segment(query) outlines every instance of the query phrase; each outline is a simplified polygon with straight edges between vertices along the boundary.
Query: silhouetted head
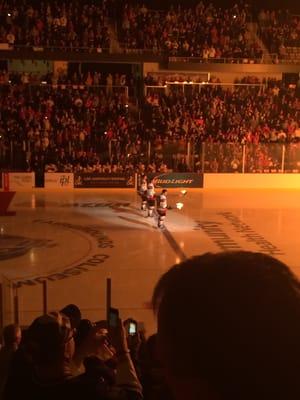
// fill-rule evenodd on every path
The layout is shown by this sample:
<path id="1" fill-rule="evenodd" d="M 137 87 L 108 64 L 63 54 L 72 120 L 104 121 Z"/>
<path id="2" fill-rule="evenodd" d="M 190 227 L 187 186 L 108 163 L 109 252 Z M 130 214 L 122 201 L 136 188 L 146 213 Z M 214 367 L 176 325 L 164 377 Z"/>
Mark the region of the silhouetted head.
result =
<path id="1" fill-rule="evenodd" d="M 153 295 L 153 306 L 158 318 L 158 352 L 166 371 L 168 380 L 178 398 L 191 399 L 197 398 L 229 400 L 252 399 L 294 399 L 300 396 L 300 382 L 299 378 L 300 364 L 300 284 L 286 265 L 272 257 L 264 254 L 240 251 L 196 256 L 173 267 L 160 278 Z"/>

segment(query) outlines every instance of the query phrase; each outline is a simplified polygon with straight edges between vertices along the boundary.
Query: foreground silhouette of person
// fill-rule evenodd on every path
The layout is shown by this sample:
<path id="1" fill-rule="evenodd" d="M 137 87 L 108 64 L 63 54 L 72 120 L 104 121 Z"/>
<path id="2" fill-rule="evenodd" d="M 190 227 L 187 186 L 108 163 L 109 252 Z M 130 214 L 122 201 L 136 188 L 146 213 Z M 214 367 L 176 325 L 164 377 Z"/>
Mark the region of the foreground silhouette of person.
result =
<path id="1" fill-rule="evenodd" d="M 153 305 L 158 321 L 158 353 L 164 368 L 167 381 L 177 399 L 192 400 L 237 400 L 296 399 L 300 397 L 300 283 L 285 264 L 265 254 L 240 251 L 196 256 L 173 267 L 161 277 L 153 293 Z"/>
<path id="2" fill-rule="evenodd" d="M 11 324 L 4 327 L 2 334 L 3 338 L 3 345 L 0 349 L 0 400 L 3 398 L 3 393 L 4 389 L 9 373 L 14 355 L 18 348 L 20 344 L 22 336 L 21 328 L 15 324 Z"/>
<path id="3" fill-rule="evenodd" d="M 28 329 L 26 341 L 24 347 L 24 356 L 10 373 L 4 391 L 4 399 L 13 400 L 20 398 L 35 400 L 71 399 L 108 400 L 112 397 L 116 400 L 142 400 L 142 389 L 134 368 L 128 349 L 122 322 L 118 320 L 117 326 L 110 329 L 110 336 L 116 352 L 115 378 L 113 382 L 104 381 L 103 370 L 95 366 L 95 359 L 90 359 L 85 366 L 85 373 L 75 376 L 71 372 L 71 364 L 75 350 L 74 331 L 69 318 L 59 312 L 51 312 L 35 319 Z"/>

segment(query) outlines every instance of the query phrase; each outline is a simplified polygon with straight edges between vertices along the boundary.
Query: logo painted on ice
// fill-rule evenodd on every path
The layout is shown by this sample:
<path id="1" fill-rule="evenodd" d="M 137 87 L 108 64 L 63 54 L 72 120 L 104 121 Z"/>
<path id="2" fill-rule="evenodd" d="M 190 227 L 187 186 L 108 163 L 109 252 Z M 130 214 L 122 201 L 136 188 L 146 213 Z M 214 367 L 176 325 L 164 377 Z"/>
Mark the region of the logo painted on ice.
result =
<path id="1" fill-rule="evenodd" d="M 57 245 L 54 241 L 50 240 L 36 239 L 19 236 L 2 234 L 0 237 L 0 261 L 11 259 L 22 256 L 28 253 L 31 249 L 36 248 L 51 248 L 57 246 Z"/>

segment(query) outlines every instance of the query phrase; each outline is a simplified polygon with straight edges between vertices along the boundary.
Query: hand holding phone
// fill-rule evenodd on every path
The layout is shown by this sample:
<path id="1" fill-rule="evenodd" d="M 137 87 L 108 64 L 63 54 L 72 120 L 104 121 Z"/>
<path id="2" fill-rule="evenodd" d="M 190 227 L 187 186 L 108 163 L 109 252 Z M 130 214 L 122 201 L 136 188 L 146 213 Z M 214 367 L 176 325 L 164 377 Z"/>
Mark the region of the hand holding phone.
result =
<path id="1" fill-rule="evenodd" d="M 108 318 L 109 331 L 109 335 L 110 341 L 115 350 L 117 355 L 119 354 L 128 353 L 129 351 L 126 338 L 126 335 L 123 324 L 119 317 L 119 313 L 118 309 L 112 308 L 110 308 Z"/>
<path id="2" fill-rule="evenodd" d="M 111 307 L 109 310 L 108 321 L 108 323 L 109 327 L 116 328 L 118 326 L 119 316 L 119 310 Z"/>

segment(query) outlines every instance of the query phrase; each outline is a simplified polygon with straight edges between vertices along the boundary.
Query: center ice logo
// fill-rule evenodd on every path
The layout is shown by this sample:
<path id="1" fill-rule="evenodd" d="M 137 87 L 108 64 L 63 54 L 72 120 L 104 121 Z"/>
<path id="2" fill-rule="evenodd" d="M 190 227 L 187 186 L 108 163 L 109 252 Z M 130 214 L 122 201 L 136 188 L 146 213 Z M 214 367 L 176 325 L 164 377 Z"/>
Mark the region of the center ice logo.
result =
<path id="1" fill-rule="evenodd" d="M 22 256 L 28 253 L 31 249 L 36 248 L 51 248 L 57 245 L 54 241 L 48 240 L 28 238 L 20 236 L 8 235 L 2 234 L 0 237 L 0 261 L 11 259 Z"/>

